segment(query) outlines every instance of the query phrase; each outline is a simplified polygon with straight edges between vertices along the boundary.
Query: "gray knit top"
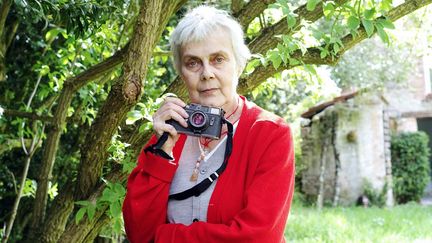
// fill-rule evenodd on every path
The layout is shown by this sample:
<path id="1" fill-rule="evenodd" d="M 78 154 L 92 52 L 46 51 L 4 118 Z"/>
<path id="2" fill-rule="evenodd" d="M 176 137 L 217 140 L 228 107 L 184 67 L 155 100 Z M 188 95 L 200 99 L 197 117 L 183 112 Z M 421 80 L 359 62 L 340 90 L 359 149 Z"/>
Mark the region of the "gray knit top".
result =
<path id="1" fill-rule="evenodd" d="M 226 144 L 226 135 L 223 139 L 205 158 L 200 164 L 197 181 L 190 181 L 190 177 L 195 167 L 196 161 L 200 154 L 199 141 L 198 137 L 187 136 L 179 161 L 179 165 L 170 186 L 170 194 L 179 193 L 192 187 L 203 180 L 208 177 L 220 167 L 223 162 Z M 169 223 L 178 223 L 186 225 L 189 225 L 195 221 L 207 221 L 207 211 L 210 199 L 218 179 L 211 184 L 211 186 L 198 197 L 192 197 L 182 200 L 169 200 L 168 203 L 167 216 Z M 237 121 L 234 125 L 234 130 L 238 123 Z"/>

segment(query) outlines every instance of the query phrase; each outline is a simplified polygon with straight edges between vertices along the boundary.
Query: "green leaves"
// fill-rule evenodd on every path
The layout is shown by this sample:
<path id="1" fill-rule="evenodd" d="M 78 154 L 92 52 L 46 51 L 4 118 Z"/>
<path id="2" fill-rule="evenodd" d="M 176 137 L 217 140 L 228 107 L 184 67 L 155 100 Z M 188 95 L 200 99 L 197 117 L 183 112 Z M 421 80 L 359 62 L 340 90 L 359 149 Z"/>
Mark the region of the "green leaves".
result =
<path id="1" fill-rule="evenodd" d="M 287 17 L 287 23 L 289 28 L 293 28 L 294 27 L 296 23 L 296 19 L 294 15 L 290 14 L 288 14 Z"/>
<path id="2" fill-rule="evenodd" d="M 396 136 L 392 137 L 391 144 L 392 172 L 393 176 L 394 190 L 396 198 L 399 203 L 405 203 L 411 201 L 419 201 L 428 182 L 430 170 L 429 165 L 429 156 L 430 154 L 428 146 L 428 136 L 423 132 L 415 132 L 413 133 L 403 133 Z"/>
<path id="3" fill-rule="evenodd" d="M 375 9 L 373 7 L 372 9 L 368 9 L 364 11 L 363 16 L 364 14 L 364 18 L 362 19 L 362 23 L 365 29 L 368 36 L 369 38 L 374 32 L 374 21 L 373 21 L 375 13 Z"/>
<path id="4" fill-rule="evenodd" d="M 377 25 L 382 25 L 382 27 L 389 29 L 395 29 L 395 28 L 394 24 L 390 21 L 386 19 L 378 19 L 377 21 Z"/>
<path id="5" fill-rule="evenodd" d="M 370 20 L 374 19 L 375 13 L 376 13 L 375 8 L 371 8 L 373 9 L 366 9 L 364 12 L 364 17 L 369 20 Z"/>
<path id="6" fill-rule="evenodd" d="M 37 187 L 37 182 L 28 178 L 27 177 L 23 188 L 23 195 L 24 197 L 27 196 L 35 197 L 35 195 Z"/>
<path id="7" fill-rule="evenodd" d="M 95 214 L 97 210 L 101 210 L 105 207 L 110 208 L 106 212 L 113 222 L 112 226 L 115 233 L 121 233 L 122 223 L 121 206 L 125 196 L 126 192 L 125 188 L 119 183 L 115 183 L 107 182 L 107 186 L 104 190 L 101 197 L 95 201 L 78 201 L 74 203 L 81 206 L 75 216 L 75 223 L 77 224 L 87 215 L 89 220 L 93 220 Z"/>
<path id="8" fill-rule="evenodd" d="M 318 3 L 321 1 L 319 0 L 308 0 L 307 3 L 306 7 L 308 11 L 313 11 Z"/>
<path id="9" fill-rule="evenodd" d="M 77 225 L 83 218 L 86 214 L 90 220 L 92 220 L 95 214 L 96 210 L 96 204 L 95 202 L 85 201 L 78 201 L 74 203 L 81 206 L 81 207 L 78 211 L 75 217 L 75 221 Z"/>
<path id="10" fill-rule="evenodd" d="M 257 67 L 261 65 L 265 67 L 267 66 L 267 60 L 263 55 L 259 54 L 252 54 L 251 56 L 253 59 L 249 61 L 245 69 L 246 74 L 248 74 L 252 73 L 255 69 Z"/>
<path id="11" fill-rule="evenodd" d="M 359 27 L 360 23 L 360 19 L 355 16 L 350 16 L 347 21 L 347 23 L 348 27 L 352 30 L 356 30 Z"/>
<path id="12" fill-rule="evenodd" d="M 287 24 L 289 28 L 293 28 L 296 24 L 297 22 L 296 18 L 297 16 L 298 15 L 293 12 L 293 8 L 291 4 L 286 0 L 277 0 L 276 3 L 272 4 L 269 5 L 270 8 L 276 8 L 281 9 L 283 14 L 286 16 Z M 315 1 L 320 1 L 318 0 L 312 0 Z"/>
<path id="13" fill-rule="evenodd" d="M 364 19 L 363 18 L 362 23 L 365 29 L 368 36 L 368 37 L 372 36 L 372 35 L 374 32 L 374 27 L 373 22 L 369 20 Z"/>
<path id="14" fill-rule="evenodd" d="M 269 53 L 267 55 L 268 59 L 272 62 L 273 67 L 276 69 L 278 69 L 281 63 L 282 63 L 282 59 L 278 52 L 275 50 L 271 50 L 273 51 L 269 51 Z"/>
<path id="15" fill-rule="evenodd" d="M 393 24 L 393 23 L 388 20 L 384 19 L 378 19 L 376 22 L 375 27 L 376 25 L 377 32 L 379 36 L 383 42 L 389 44 L 389 39 L 388 35 L 384 29 L 384 28 L 393 29 L 395 28 Z"/>
<path id="16" fill-rule="evenodd" d="M 389 44 L 389 39 L 388 35 L 384 29 L 386 28 L 390 29 L 394 29 L 395 28 L 392 22 L 386 19 L 382 18 L 380 18 L 375 21 L 366 19 L 362 19 L 362 23 L 365 29 L 368 36 L 370 38 L 373 34 L 375 29 L 376 29 L 379 36 L 383 42 Z"/>
<path id="17" fill-rule="evenodd" d="M 112 137 L 110 147 L 109 145 L 108 151 L 110 154 L 110 155 L 109 159 L 114 161 L 116 162 L 120 162 L 125 158 L 126 154 L 126 148 L 130 146 L 130 144 L 120 141 L 120 135 L 117 134 Z"/>
<path id="18" fill-rule="evenodd" d="M 280 36 L 275 36 L 282 39 L 282 43 L 279 43 L 275 49 L 268 51 L 266 55 L 266 59 L 270 61 L 275 69 L 278 69 L 282 64 L 294 66 L 299 65 L 300 61 L 297 59 L 292 57 L 293 53 L 300 50 L 303 56 L 306 53 L 307 49 L 306 45 L 298 39 L 288 35 L 284 35 Z"/>
<path id="19" fill-rule="evenodd" d="M 332 17 L 334 15 L 335 9 L 334 3 L 332 1 L 328 1 L 326 2 L 325 2 L 323 6 L 323 10 L 324 16 L 328 19 Z"/>
<path id="20" fill-rule="evenodd" d="M 135 123 L 137 121 L 142 119 L 146 119 L 148 121 L 152 121 L 152 117 L 151 113 L 158 107 L 160 100 L 153 101 L 153 99 L 149 98 L 148 102 L 145 104 L 141 102 L 138 103 L 136 108 L 138 108 L 138 109 L 128 112 L 126 122 L 127 125 L 131 125 Z"/>
<path id="21" fill-rule="evenodd" d="M 126 124 L 130 125 L 135 123 L 137 121 L 143 118 L 144 116 L 141 111 L 135 110 L 133 110 L 127 113 L 127 115 Z"/>
<path id="22" fill-rule="evenodd" d="M 98 201 L 99 204 L 104 205 L 108 205 L 109 209 L 107 212 L 108 216 L 112 219 L 113 223 L 113 230 L 117 233 L 121 233 L 122 222 L 121 206 L 125 196 L 126 192 L 125 188 L 119 183 L 109 183 L 103 192 L 102 197 Z"/>

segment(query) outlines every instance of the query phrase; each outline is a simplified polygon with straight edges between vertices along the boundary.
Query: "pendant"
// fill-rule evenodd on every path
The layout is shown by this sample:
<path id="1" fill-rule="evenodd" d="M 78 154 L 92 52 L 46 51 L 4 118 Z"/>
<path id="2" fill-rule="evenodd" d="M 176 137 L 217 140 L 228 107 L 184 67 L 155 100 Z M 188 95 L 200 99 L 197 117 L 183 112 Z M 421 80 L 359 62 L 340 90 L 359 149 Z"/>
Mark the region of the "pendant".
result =
<path id="1" fill-rule="evenodd" d="M 190 178 L 190 181 L 197 181 L 198 177 L 198 170 L 196 169 L 194 169 L 192 174 Z"/>

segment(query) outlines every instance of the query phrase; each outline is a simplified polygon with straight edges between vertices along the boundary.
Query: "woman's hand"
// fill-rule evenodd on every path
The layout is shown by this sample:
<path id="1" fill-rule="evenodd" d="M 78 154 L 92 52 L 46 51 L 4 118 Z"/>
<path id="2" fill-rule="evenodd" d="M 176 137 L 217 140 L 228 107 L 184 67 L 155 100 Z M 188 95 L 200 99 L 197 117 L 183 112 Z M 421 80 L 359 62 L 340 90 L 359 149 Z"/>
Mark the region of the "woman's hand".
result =
<path id="1" fill-rule="evenodd" d="M 172 154 L 172 150 L 179 137 L 179 135 L 176 130 L 172 125 L 166 123 L 167 120 L 173 119 L 186 128 L 188 125 L 184 118 L 188 118 L 188 115 L 184 108 L 186 105 L 183 101 L 178 98 L 174 97 L 166 97 L 163 103 L 159 109 L 154 113 L 153 118 L 153 128 L 158 138 L 162 136 L 163 132 L 168 132 L 169 135 L 167 140 L 161 148 L 168 154 Z"/>

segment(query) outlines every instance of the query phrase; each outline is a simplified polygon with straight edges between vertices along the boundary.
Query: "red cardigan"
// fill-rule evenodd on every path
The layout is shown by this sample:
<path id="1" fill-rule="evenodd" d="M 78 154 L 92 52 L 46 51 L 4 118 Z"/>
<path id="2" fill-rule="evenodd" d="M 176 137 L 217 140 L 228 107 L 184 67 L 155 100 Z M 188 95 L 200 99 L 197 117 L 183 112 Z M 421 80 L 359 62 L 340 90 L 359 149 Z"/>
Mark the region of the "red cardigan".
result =
<path id="1" fill-rule="evenodd" d="M 219 178 L 209 203 L 208 209 L 207 222 L 195 222 L 188 226 L 181 224 L 169 224 L 166 219 L 168 198 L 170 185 L 178 166 L 177 161 L 170 163 L 166 160 L 150 153 L 141 153 L 138 159 L 138 164 L 129 177 L 127 187 L 127 192 L 123 207 L 123 214 L 127 236 L 130 242 L 187 243 L 204 242 L 209 243 L 213 242 L 236 243 L 246 242 L 273 243 L 284 242 L 284 230 L 294 190 L 294 157 L 292 136 L 288 125 L 280 118 L 260 108 L 242 97 L 245 102 L 240 121 L 234 136 L 233 151 L 225 171 Z M 173 150 L 174 158 L 179 159 L 187 136 L 181 135 Z M 153 137 L 148 144 L 154 143 L 157 139 Z"/>

